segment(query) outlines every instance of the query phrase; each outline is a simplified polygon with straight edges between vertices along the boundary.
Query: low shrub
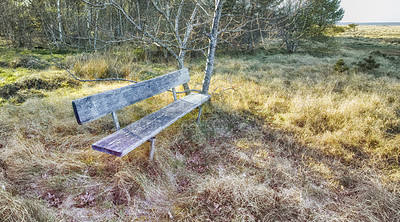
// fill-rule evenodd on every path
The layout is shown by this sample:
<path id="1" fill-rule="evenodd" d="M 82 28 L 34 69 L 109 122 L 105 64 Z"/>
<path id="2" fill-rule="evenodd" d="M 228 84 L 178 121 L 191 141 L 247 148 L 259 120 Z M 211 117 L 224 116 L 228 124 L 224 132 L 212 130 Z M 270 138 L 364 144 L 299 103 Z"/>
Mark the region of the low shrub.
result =
<path id="1" fill-rule="evenodd" d="M 34 77 L 36 78 L 28 78 L 24 80 L 4 85 L 4 86 L 0 87 L 0 98 L 8 99 L 14 96 L 18 95 L 17 102 L 23 102 L 24 98 L 27 94 L 26 92 L 33 92 L 32 90 L 52 90 L 63 87 L 76 87 L 80 85 L 80 82 L 72 79 L 68 79 L 64 77 L 58 77 L 51 79 L 45 79 Z M 24 89 L 26 93 L 18 93 Z M 32 94 L 38 94 L 36 91 Z M 27 93 L 30 94 L 32 93 Z"/>
<path id="2" fill-rule="evenodd" d="M 368 58 L 364 58 L 363 61 L 361 61 L 357 63 L 357 67 L 358 67 L 360 71 L 371 71 L 380 67 L 380 64 L 371 56 L 373 55 L 369 55 Z"/>
<path id="3" fill-rule="evenodd" d="M 4 61 L 0 61 L 0 67 L 8 67 L 8 63 Z M 1 72 L 1 71 L 0 70 L 0 72 Z"/>
<path id="4" fill-rule="evenodd" d="M 43 69 L 47 67 L 46 63 L 45 63 L 39 59 L 38 59 L 34 57 L 17 57 L 8 64 L 8 67 L 13 68 L 18 68 L 20 67 L 34 69 Z"/>
<path id="5" fill-rule="evenodd" d="M 336 63 L 333 68 L 334 70 L 334 71 L 342 73 L 348 71 L 349 69 L 349 68 L 345 63 L 343 59 L 339 59 Z"/>

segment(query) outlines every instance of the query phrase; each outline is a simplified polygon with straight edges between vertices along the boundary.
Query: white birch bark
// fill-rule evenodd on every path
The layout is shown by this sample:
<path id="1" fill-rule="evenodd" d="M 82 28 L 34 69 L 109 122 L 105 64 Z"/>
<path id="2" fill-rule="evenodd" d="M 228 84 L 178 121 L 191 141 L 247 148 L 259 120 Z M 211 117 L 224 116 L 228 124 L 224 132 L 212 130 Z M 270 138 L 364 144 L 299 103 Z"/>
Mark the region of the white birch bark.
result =
<path id="1" fill-rule="evenodd" d="M 59 40 L 62 44 L 63 40 L 62 24 L 61 8 L 60 5 L 60 0 L 57 0 L 57 12 L 58 28 L 59 36 Z"/>
<path id="2" fill-rule="evenodd" d="M 220 22 L 223 3 L 223 0 L 216 0 L 216 2 L 212 26 L 211 32 L 209 36 L 209 46 L 207 58 L 207 62 L 205 71 L 205 75 L 203 81 L 202 93 L 204 94 L 208 94 L 211 79 L 213 71 L 214 66 L 215 54 L 217 43 L 219 31 L 218 32 L 219 26 L 219 22 Z"/>
<path id="3" fill-rule="evenodd" d="M 94 43 L 93 47 L 96 51 L 97 47 L 98 31 L 98 27 L 99 25 L 98 23 L 99 13 L 97 9 L 95 12 L 95 20 L 94 27 L 95 25 L 94 29 L 95 27 L 94 34 Z"/>

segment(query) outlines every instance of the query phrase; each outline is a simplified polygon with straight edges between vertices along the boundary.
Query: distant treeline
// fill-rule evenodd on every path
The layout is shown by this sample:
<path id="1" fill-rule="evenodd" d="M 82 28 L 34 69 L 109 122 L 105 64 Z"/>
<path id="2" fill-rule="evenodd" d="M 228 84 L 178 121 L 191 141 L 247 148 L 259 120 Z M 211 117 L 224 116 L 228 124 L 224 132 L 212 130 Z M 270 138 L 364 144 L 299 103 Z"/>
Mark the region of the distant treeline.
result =
<path id="1" fill-rule="evenodd" d="M 351 24 L 364 25 L 368 25 L 385 26 L 400 26 L 400 22 L 338 22 L 337 25 L 347 25 Z"/>
<path id="2" fill-rule="evenodd" d="M 0 5 L 0 36 L 11 44 L 18 47 L 48 47 L 49 45 L 59 47 L 75 47 L 95 50 L 124 42 L 134 42 L 140 46 L 164 43 L 169 47 L 174 47 L 183 45 L 179 41 L 187 40 L 187 49 L 200 50 L 204 49 L 210 32 L 216 0 L 174 0 L 170 1 L 158 0 L 16 0 L 1 0 Z M 301 38 L 318 38 L 326 34 L 326 31 L 343 17 L 344 11 L 340 7 L 340 0 L 236 0 L 234 1 L 224 1 L 223 10 L 220 25 L 220 43 L 230 48 L 238 50 L 252 50 L 269 38 L 280 38 L 287 47 L 287 52 L 295 52 Z"/>

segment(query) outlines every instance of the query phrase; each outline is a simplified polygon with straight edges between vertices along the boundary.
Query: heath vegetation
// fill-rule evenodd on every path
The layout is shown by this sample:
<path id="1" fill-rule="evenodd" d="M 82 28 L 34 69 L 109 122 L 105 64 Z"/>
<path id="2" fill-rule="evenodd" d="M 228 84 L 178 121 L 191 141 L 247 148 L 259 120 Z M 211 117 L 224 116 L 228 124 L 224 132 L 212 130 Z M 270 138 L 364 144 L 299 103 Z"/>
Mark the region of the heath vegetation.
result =
<path id="1" fill-rule="evenodd" d="M 89 145 L 114 131 L 112 117 L 106 117 L 84 125 L 77 125 L 71 105 L 72 100 L 128 84 L 123 82 L 105 83 L 83 83 L 75 81 L 63 70 L 44 64 L 52 55 L 46 50 L 26 52 L 1 46 L 0 77 L 0 221 L 268 221 L 400 221 L 400 52 L 399 35 L 388 35 L 387 28 L 395 33 L 398 27 L 373 27 L 359 26 L 323 43 L 311 44 L 304 41 L 296 54 L 288 54 L 273 44 L 246 54 L 234 53 L 223 50 L 217 52 L 215 71 L 210 89 L 214 94 L 210 103 L 206 105 L 201 124 L 197 126 L 195 111 L 158 134 L 156 154 L 153 162 L 148 162 L 149 146 L 144 144 L 123 158 L 118 158 L 92 150 Z M 75 63 L 73 71 L 81 78 L 118 77 L 141 81 L 175 70 L 175 63 L 167 60 L 149 61 L 140 51 L 122 47 L 90 54 L 65 52 L 54 53 L 66 66 Z M 171 93 L 164 93 L 118 112 L 122 127 L 162 107 L 173 100 Z M 186 63 L 191 73 L 190 87 L 199 86 L 204 72 L 204 60 L 195 56 Z"/>

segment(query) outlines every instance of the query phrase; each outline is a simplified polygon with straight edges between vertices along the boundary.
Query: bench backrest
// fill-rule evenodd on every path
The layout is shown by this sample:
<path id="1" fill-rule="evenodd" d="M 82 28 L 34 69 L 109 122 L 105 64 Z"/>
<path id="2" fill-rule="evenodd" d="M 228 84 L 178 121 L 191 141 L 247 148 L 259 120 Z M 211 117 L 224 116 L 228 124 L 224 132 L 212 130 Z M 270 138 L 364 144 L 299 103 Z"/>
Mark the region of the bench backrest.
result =
<path id="1" fill-rule="evenodd" d="M 75 100 L 72 103 L 73 108 L 78 124 L 82 124 L 94 120 L 128 106 L 156 95 L 183 84 L 189 82 L 190 78 L 189 73 L 187 68 L 184 68 L 165 75 L 123 87 L 107 91 L 100 93 Z"/>

